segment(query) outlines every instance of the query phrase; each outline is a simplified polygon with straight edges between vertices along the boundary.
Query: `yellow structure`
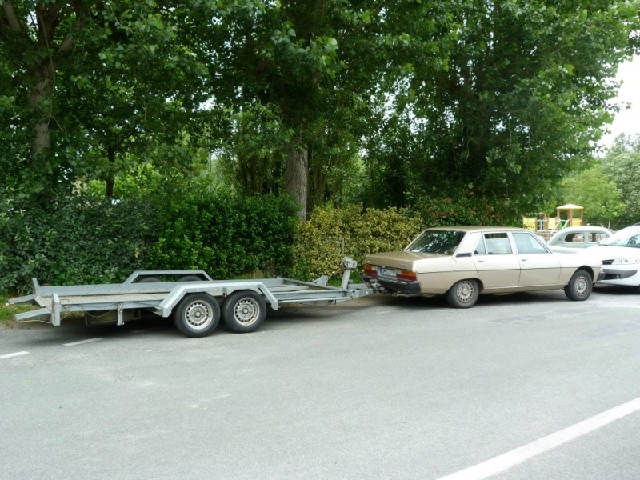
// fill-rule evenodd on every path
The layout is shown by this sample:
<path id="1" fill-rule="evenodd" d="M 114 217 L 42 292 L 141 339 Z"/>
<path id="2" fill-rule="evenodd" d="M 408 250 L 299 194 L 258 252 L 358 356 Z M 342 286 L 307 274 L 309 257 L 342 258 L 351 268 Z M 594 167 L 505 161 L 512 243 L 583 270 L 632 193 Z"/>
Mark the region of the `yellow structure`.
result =
<path id="1" fill-rule="evenodd" d="M 535 231 L 539 234 L 546 237 L 551 235 L 556 231 L 569 226 L 579 226 L 583 225 L 583 215 L 584 207 L 573 204 L 567 204 L 556 207 L 556 217 L 549 217 L 545 214 L 540 214 L 536 217 L 522 217 L 523 225 L 524 228 Z"/>
<path id="2" fill-rule="evenodd" d="M 581 226 L 583 223 L 583 213 L 584 207 L 572 204 L 568 204 L 557 207 L 556 225 L 556 229 L 560 229 L 569 226 Z M 552 229 L 551 224 L 548 229 Z"/>
<path id="3" fill-rule="evenodd" d="M 537 218 L 533 217 L 523 217 L 523 228 L 534 231 L 537 229 Z"/>

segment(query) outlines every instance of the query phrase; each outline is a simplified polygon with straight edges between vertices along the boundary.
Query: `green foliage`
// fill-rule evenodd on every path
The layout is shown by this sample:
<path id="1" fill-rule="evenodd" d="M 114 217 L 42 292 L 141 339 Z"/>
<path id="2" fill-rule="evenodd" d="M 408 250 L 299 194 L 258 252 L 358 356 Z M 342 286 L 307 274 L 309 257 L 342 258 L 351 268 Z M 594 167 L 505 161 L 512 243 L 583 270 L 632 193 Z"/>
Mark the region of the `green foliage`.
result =
<path id="1" fill-rule="evenodd" d="M 623 210 L 615 221 L 614 228 L 619 228 L 640 222 L 640 137 L 630 138 L 624 136 L 619 138 L 602 161 L 602 169 L 607 178 L 616 185 L 620 200 L 624 205 Z"/>
<path id="2" fill-rule="evenodd" d="M 29 288 L 31 278 L 38 278 L 42 283 L 57 284 L 99 283 L 121 281 L 134 269 L 143 266 L 144 252 L 155 229 L 153 210 L 148 203 L 131 201 L 111 202 L 89 195 L 78 195 L 70 197 L 59 195 L 52 199 L 51 203 L 45 206 L 12 204 L 0 217 L 0 291 L 21 291 Z"/>
<path id="3" fill-rule="evenodd" d="M 625 212 L 625 206 L 621 199 L 620 192 L 613 178 L 605 175 L 601 160 L 597 159 L 593 166 L 569 177 L 565 180 L 562 190 L 562 204 L 572 203 L 584 207 L 584 222 L 594 225 L 610 226 L 618 224 L 618 218 Z M 621 176 L 615 179 L 622 180 Z"/>
<path id="4" fill-rule="evenodd" d="M 135 269 L 203 269 L 216 278 L 229 278 L 253 274 L 267 275 L 288 274 L 293 263 L 293 246 L 296 223 L 293 206 L 288 200 L 267 196 L 242 197 L 223 190 L 210 190 L 194 181 L 191 193 L 175 194 L 169 203 L 164 196 L 112 201 L 88 193 L 78 194 L 70 197 L 58 196 L 47 207 L 11 205 L 0 217 L 0 291 L 23 291 L 29 289 L 30 281 L 34 277 L 47 284 L 85 284 L 121 282 Z"/>
<path id="5" fill-rule="evenodd" d="M 435 195 L 421 197 L 416 200 L 413 209 L 427 226 L 485 225 L 510 225 L 519 226 L 521 222 L 521 217 L 519 212 L 508 198 L 492 197 L 488 198 L 479 196 L 470 190 L 462 190 L 456 195 L 444 197 Z"/>
<path id="6" fill-rule="evenodd" d="M 13 315 L 24 312 L 33 308 L 29 305 L 20 304 L 16 305 L 7 305 L 8 298 L 0 294 L 0 328 L 4 325 L 8 327 L 14 326 L 14 322 Z"/>
<path id="7" fill-rule="evenodd" d="M 446 197 L 465 189 L 473 190 L 480 196 L 510 198 L 511 206 L 527 211 L 542 203 L 564 175 L 573 170 L 585 155 L 589 153 L 602 125 L 611 119 L 616 107 L 609 101 L 615 94 L 615 66 L 632 52 L 631 43 L 638 25 L 637 2 L 580 0 L 571 2 L 555 2 L 510 0 L 490 2 L 472 0 L 434 5 L 424 1 L 424 10 L 405 19 L 408 52 L 399 81 L 381 91 L 377 102 L 379 125 L 376 132 L 368 138 L 370 171 L 373 175 L 370 196 L 382 205 L 405 204 L 425 191 L 438 190 Z M 435 47 L 437 54 L 444 62 L 422 61 L 429 51 L 428 46 Z M 393 61 L 402 59 L 396 50 Z"/>
<path id="8" fill-rule="evenodd" d="M 271 275 L 287 273 L 292 263 L 292 247 L 295 229 L 294 206 L 285 199 L 265 195 L 261 196 L 242 197 L 225 190 L 209 190 L 196 188 L 193 192 L 174 198 L 172 202 L 162 204 L 159 214 L 159 228 L 157 240 L 150 250 L 147 265 L 152 268 L 165 269 L 204 269 L 215 278 L 231 278 L 254 272 Z"/>
<path id="9" fill-rule="evenodd" d="M 405 210 L 390 208 L 384 210 L 364 209 L 356 204 L 342 209 L 335 209 L 331 207 L 317 207 L 307 221 L 299 225 L 296 241 L 296 264 L 294 274 L 297 278 L 310 280 L 324 274 L 330 274 L 335 271 L 344 256 L 353 257 L 361 266 L 366 254 L 403 249 L 421 230 L 421 222 Z"/>
<path id="10" fill-rule="evenodd" d="M 616 108 L 609 100 L 616 94 L 615 68 L 638 49 L 638 0 L 584 0 L 549 2 L 542 0 L 459 0 L 444 2 L 435 0 L 266 2 L 262 0 L 70 2 L 59 0 L 5 0 L 0 11 L 0 148 L 1 195 L 17 202 L 38 194 L 40 203 L 49 203 L 51 186 L 71 191 L 75 185 L 102 183 L 101 192 L 115 197 L 144 196 L 131 181 L 131 171 L 153 174 L 151 181 L 172 194 L 216 163 L 228 174 L 214 182 L 230 184 L 242 194 L 308 192 L 307 206 L 356 202 L 375 207 L 432 205 L 430 198 L 456 198 L 461 191 L 496 200 L 496 207 L 511 218 L 514 211 L 533 211 L 548 201 L 562 178 L 580 165 Z M 483 218 L 474 214 L 456 221 L 478 223 Z"/>

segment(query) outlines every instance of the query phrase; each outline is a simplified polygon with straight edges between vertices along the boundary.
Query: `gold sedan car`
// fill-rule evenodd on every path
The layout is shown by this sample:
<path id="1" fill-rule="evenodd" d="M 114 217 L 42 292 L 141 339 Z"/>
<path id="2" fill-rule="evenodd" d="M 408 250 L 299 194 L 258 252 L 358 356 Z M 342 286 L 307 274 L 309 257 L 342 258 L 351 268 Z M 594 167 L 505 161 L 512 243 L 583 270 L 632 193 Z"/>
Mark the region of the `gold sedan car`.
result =
<path id="1" fill-rule="evenodd" d="M 439 227 L 426 229 L 402 251 L 367 255 L 364 270 L 365 279 L 377 289 L 403 295 L 431 296 L 444 294 L 451 305 L 458 308 L 470 308 L 476 303 L 480 294 L 500 294 L 524 291 L 564 289 L 566 296 L 572 301 L 583 301 L 590 297 L 593 284 L 599 277 L 602 268 L 601 261 L 582 253 L 572 254 L 554 253 L 530 231 L 521 228 L 503 227 L 481 227 L 462 226 L 458 227 Z"/>

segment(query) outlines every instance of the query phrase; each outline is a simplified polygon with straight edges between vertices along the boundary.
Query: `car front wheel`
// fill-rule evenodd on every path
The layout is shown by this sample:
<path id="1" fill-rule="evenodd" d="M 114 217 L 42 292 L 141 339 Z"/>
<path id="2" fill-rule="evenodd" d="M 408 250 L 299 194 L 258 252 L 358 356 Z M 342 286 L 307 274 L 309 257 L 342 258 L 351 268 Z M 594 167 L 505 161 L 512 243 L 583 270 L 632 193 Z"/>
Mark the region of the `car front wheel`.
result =
<path id="1" fill-rule="evenodd" d="M 573 275 L 564 290 L 567 298 L 573 301 L 583 301 L 589 298 L 593 287 L 593 283 L 591 275 L 586 270 L 577 270 Z"/>
<path id="2" fill-rule="evenodd" d="M 456 282 L 449 290 L 446 295 L 447 300 L 450 305 L 456 308 L 469 308 L 475 305 L 479 296 L 479 283 L 475 280 L 467 279 Z"/>

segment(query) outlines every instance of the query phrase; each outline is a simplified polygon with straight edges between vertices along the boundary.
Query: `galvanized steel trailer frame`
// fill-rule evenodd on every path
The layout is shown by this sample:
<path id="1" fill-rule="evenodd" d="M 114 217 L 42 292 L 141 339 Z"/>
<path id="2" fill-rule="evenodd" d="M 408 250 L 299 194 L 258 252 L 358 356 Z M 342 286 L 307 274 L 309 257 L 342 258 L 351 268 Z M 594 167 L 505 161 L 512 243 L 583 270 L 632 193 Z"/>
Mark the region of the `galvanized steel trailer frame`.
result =
<path id="1" fill-rule="evenodd" d="M 69 312 L 96 312 L 113 311 L 117 312 L 116 324 L 121 325 L 125 324 L 125 311 L 146 310 L 151 311 L 162 317 L 169 317 L 180 302 L 189 294 L 207 294 L 221 302 L 235 292 L 244 291 L 256 292 L 276 311 L 284 303 L 302 303 L 331 304 L 370 295 L 374 292 L 366 284 L 351 284 L 349 280 L 351 271 L 357 266 L 356 261 L 346 258 L 342 261 L 343 274 L 341 287 L 326 286 L 326 276 L 311 283 L 287 278 L 273 278 L 230 280 L 214 280 L 202 270 L 141 270 L 133 272 L 123 283 L 111 284 L 61 286 L 43 286 L 33 278 L 34 294 L 10 299 L 9 304 L 32 303 L 42 308 L 14 315 L 17 321 L 45 321 L 60 327 L 63 314 Z M 161 277 L 190 278 L 190 281 L 160 281 Z"/>

